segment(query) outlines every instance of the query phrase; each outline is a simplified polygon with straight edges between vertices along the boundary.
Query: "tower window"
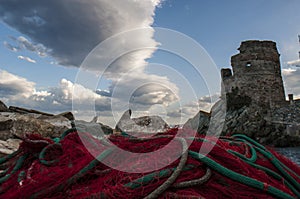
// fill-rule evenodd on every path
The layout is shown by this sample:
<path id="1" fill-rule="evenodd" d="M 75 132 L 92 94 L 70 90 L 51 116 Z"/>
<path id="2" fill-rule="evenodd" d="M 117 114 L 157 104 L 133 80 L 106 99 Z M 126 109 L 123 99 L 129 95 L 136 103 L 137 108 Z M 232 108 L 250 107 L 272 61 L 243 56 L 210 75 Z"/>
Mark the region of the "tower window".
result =
<path id="1" fill-rule="evenodd" d="M 247 62 L 246 65 L 246 67 L 251 67 L 252 66 L 251 62 Z"/>

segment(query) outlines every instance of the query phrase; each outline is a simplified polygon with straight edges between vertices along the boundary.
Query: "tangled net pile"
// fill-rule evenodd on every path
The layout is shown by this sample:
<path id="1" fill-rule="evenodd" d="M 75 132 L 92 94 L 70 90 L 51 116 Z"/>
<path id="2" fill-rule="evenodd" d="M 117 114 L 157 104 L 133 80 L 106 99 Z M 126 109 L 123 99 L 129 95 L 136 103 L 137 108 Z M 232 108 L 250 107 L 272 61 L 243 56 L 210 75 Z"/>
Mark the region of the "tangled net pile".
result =
<path id="1" fill-rule="evenodd" d="M 108 139 L 115 147 L 103 140 L 97 139 L 86 133 L 80 133 L 73 129 L 66 132 L 59 140 L 52 140 L 43 138 L 37 135 L 28 135 L 20 145 L 18 151 L 0 160 L 0 164 L 8 168 L 0 174 L 0 198 L 300 198 L 300 168 L 284 157 L 243 135 L 237 135 L 230 137 L 221 137 L 217 140 L 212 137 L 199 136 L 192 139 L 188 137 L 178 136 L 180 129 L 172 129 L 162 134 L 157 134 L 149 138 L 134 137 L 126 134 L 110 136 Z M 146 165 L 157 164 L 170 161 L 168 165 L 153 171 L 143 172 Z M 146 154 L 162 149 L 165 145 L 170 145 L 169 149 L 164 150 L 153 158 L 149 159 Z M 116 151 L 116 147 L 132 152 L 133 156 L 124 157 Z M 108 166 L 104 162 L 115 165 L 119 168 L 130 168 L 137 172 L 128 172 Z M 173 151 L 179 152 L 179 157 L 175 161 L 171 160 L 169 154 Z M 211 151 L 205 156 L 198 152 L 203 149 L 212 147 Z M 135 153 L 145 154 L 145 158 L 136 158 Z M 188 140 L 192 140 L 190 146 L 186 144 Z M 184 131 L 179 135 L 184 135 Z"/>

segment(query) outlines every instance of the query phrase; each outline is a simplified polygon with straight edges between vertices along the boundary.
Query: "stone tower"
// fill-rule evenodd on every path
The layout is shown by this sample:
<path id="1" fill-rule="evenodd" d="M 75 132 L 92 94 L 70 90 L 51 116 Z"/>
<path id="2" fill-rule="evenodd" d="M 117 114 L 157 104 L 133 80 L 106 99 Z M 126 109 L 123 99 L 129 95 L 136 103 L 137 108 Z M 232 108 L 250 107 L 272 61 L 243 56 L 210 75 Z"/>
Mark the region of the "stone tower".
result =
<path id="1" fill-rule="evenodd" d="M 231 57 L 231 63 L 233 72 L 229 69 L 222 69 L 221 71 L 224 87 L 222 90 L 222 95 L 233 93 L 236 95 L 246 97 L 251 100 L 251 102 L 267 108 L 275 108 L 285 103 L 285 97 L 280 64 L 279 54 L 275 42 L 269 41 L 263 41 L 252 40 L 250 41 L 243 41 L 239 49 L 240 53 Z"/>

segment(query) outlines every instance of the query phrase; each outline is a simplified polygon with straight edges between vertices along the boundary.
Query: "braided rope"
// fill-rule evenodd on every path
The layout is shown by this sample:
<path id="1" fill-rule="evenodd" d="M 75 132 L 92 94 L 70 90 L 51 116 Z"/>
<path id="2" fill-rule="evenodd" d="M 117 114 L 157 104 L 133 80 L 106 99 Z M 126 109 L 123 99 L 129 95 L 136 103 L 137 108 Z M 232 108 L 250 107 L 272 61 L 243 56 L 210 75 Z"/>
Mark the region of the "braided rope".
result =
<path id="1" fill-rule="evenodd" d="M 193 186 L 202 184 L 208 181 L 210 178 L 212 174 L 211 169 L 207 168 L 206 172 L 204 176 L 198 179 L 188 181 L 175 184 L 171 187 L 176 188 L 182 188 L 191 187 Z"/>
<path id="2" fill-rule="evenodd" d="M 180 174 L 182 170 L 186 163 L 188 155 L 188 147 L 185 139 L 181 138 L 175 138 L 180 140 L 182 144 L 182 149 L 183 153 L 182 155 L 178 166 L 173 173 L 164 183 L 151 193 L 143 199 L 154 199 L 158 197 L 160 195 L 174 183 L 177 178 Z"/>

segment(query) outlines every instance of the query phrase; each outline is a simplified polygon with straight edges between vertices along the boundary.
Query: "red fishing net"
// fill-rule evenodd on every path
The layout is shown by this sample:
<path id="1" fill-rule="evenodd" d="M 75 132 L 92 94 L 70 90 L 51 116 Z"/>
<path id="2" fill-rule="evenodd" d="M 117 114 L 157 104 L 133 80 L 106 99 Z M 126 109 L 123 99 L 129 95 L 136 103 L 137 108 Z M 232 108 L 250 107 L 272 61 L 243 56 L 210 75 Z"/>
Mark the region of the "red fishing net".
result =
<path id="1" fill-rule="evenodd" d="M 300 168 L 289 160 L 273 151 L 262 146 L 250 139 L 241 135 L 233 137 L 222 137 L 218 138 L 199 136 L 193 139 L 184 136 L 184 130 L 172 129 L 165 133 L 155 135 L 150 138 L 138 138 L 127 135 L 113 135 L 108 138 L 109 142 L 97 139 L 86 133 L 71 132 L 58 142 L 42 138 L 36 135 L 30 135 L 22 142 L 18 151 L 0 161 L 7 169 L 0 174 L 0 198 L 146 198 L 275 198 L 294 198 L 299 197 L 300 188 Z M 208 155 L 202 157 L 199 151 L 212 148 Z M 180 130 L 180 139 L 177 135 Z M 151 151 L 155 155 L 149 155 Z M 183 151 L 185 147 L 189 149 Z"/>

